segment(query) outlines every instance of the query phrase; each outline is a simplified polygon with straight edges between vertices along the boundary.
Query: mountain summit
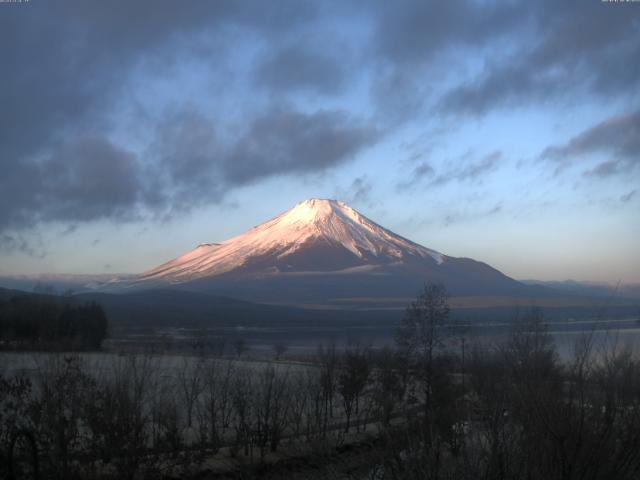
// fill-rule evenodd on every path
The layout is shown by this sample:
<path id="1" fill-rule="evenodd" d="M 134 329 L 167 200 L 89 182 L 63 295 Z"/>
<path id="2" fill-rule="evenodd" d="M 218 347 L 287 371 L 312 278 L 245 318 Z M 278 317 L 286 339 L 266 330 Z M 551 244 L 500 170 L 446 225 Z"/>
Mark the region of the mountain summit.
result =
<path id="1" fill-rule="evenodd" d="M 180 283 L 200 278 L 232 273 L 241 274 L 275 274 L 279 272 L 309 272 L 332 271 L 368 265 L 382 265 L 418 259 L 430 261 L 437 264 L 442 263 L 445 256 L 403 238 L 371 221 L 344 202 L 324 199 L 310 199 L 300 203 L 275 218 L 221 244 L 202 244 L 190 252 L 143 274 L 140 278 L 147 280 L 160 279 L 175 283 Z"/>
<path id="2" fill-rule="evenodd" d="M 222 243 L 204 243 L 187 253 L 138 276 L 132 284 L 139 287 L 161 284 L 214 292 L 252 300 L 269 301 L 312 299 L 322 302 L 344 298 L 384 296 L 412 297 L 424 281 L 442 282 L 455 295 L 513 294 L 526 291 L 527 287 L 483 263 L 469 259 L 451 257 L 412 242 L 384 228 L 341 201 L 313 198 L 302 202 L 274 218 Z"/>

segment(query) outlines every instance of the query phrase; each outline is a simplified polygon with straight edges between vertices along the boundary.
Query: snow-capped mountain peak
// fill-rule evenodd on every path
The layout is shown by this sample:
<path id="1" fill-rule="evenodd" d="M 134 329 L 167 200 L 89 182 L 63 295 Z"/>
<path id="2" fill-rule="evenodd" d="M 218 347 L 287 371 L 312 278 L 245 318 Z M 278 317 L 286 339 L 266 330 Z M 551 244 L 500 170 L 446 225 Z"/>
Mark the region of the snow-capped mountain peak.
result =
<path id="1" fill-rule="evenodd" d="M 323 271 L 336 271 L 371 265 L 381 265 L 417 261 L 426 261 L 438 265 L 448 257 L 403 238 L 373 222 L 342 201 L 312 198 L 299 203 L 289 210 L 272 219 L 220 244 L 202 243 L 192 251 L 141 275 L 139 280 L 160 280 L 178 283 L 223 275 L 238 274 L 248 275 L 252 274 L 269 275 L 286 272 Z"/>
<path id="2" fill-rule="evenodd" d="M 357 222 L 361 216 L 355 210 L 345 203 L 341 201 L 326 199 L 312 198 L 299 203 L 289 210 L 275 219 L 282 225 L 300 224 L 298 225 L 313 224 L 320 224 L 329 222 L 335 217 L 341 218 L 345 220 L 349 219 Z"/>

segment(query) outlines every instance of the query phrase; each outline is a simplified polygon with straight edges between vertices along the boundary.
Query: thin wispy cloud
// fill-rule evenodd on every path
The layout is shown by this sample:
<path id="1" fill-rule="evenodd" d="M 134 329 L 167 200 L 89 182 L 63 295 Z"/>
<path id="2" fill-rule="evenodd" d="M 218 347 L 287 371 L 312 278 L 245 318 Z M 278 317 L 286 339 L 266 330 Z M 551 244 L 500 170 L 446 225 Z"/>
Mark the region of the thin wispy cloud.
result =
<path id="1" fill-rule="evenodd" d="M 474 152 L 469 151 L 459 157 L 449 162 L 443 167 L 439 174 L 431 164 L 423 162 L 414 167 L 408 179 L 399 183 L 396 188 L 400 190 L 421 185 L 425 187 L 432 186 L 442 186 L 454 182 L 461 183 L 478 181 L 493 172 L 497 169 L 502 159 L 502 153 L 498 151 L 487 154 L 478 158 Z"/>

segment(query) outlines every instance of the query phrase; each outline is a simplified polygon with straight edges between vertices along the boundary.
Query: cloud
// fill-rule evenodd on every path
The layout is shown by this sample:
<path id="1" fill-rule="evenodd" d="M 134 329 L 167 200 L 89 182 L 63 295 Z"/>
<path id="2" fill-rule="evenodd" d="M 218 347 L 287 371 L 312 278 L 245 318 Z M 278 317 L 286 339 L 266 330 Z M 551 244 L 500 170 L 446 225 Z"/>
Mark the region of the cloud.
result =
<path id="1" fill-rule="evenodd" d="M 511 108 L 561 100 L 574 104 L 588 98 L 612 99 L 631 99 L 640 82 L 640 64 L 634 60 L 640 56 L 640 24 L 630 11 L 634 6 L 618 6 L 594 1 L 586 5 L 578 0 L 555 2 L 548 0 L 527 3 L 462 0 L 447 2 L 427 2 L 416 0 L 406 0 L 399 3 L 381 2 L 373 12 L 374 30 L 371 55 L 374 63 L 373 95 L 381 117 L 402 123 L 426 112 L 432 115 L 469 114 L 481 116 L 500 108 Z"/>
<path id="2" fill-rule="evenodd" d="M 254 183 L 276 175 L 301 175 L 316 174 L 350 161 L 362 150 L 376 143 L 381 136 L 374 127 L 362 121 L 353 119 L 343 111 L 322 111 L 306 113 L 288 108 L 280 107 L 261 113 L 231 141 L 223 141 L 218 134 L 215 120 L 192 107 L 169 113 L 157 127 L 154 141 L 147 154 L 149 158 L 147 176 L 153 180 L 143 194 L 146 207 L 165 217 L 177 212 L 184 212 L 205 204 L 222 202 L 229 191 L 241 186 Z"/>
<path id="3" fill-rule="evenodd" d="M 136 155 L 115 145 L 105 138 L 95 137 L 77 139 L 63 145 L 56 149 L 43 166 L 42 170 L 40 191 L 42 203 L 40 206 L 42 219 L 82 221 L 104 218 L 117 218 L 126 219 L 136 215 L 131 209 L 138 203 L 138 196 L 142 188 L 139 166 Z"/>
<path id="4" fill-rule="evenodd" d="M 139 193 L 142 188 L 136 156 L 114 145 L 106 139 L 98 137 L 87 137 L 74 140 L 57 146 L 39 162 L 8 163 L 0 183 L 0 229 L 30 227 L 41 221 L 61 221 L 76 222 L 104 218 L 129 218 L 133 216 Z"/>
<path id="5" fill-rule="evenodd" d="M 155 203 L 172 203 L 174 209 L 180 210 L 204 203 L 220 201 L 228 190 L 278 175 L 300 175 L 318 173 L 349 161 L 363 149 L 376 143 L 381 136 L 373 126 L 352 118 L 343 111 L 320 111 L 313 113 L 306 113 L 283 107 L 278 107 L 258 115 L 236 139 L 228 144 L 219 141 L 214 122 L 196 110 L 189 109 L 174 113 L 159 125 L 150 154 L 157 162 L 155 178 L 159 178 L 161 197 L 153 199 Z"/>
<path id="6" fill-rule="evenodd" d="M 153 59 L 155 66 L 165 65 L 165 71 L 177 61 L 190 59 L 197 53 L 209 56 L 217 38 L 224 37 L 232 27 L 249 29 L 263 35 L 276 35 L 284 25 L 292 29 L 313 18 L 314 7 L 310 4 L 281 0 L 276 8 L 259 9 L 250 1 L 218 1 L 213 3 L 197 0 L 183 6 L 167 0 L 140 0 L 134 3 L 123 0 L 116 0 L 106 5 L 99 1 L 67 0 L 59 2 L 33 2 L 20 8 L 3 9 L 0 19 L 0 40 L 11 47 L 0 50 L 0 58 L 4 72 L 0 100 L 3 107 L 0 111 L 0 146 L 2 153 L 20 156 L 38 149 L 62 129 L 105 123 L 104 113 L 115 99 L 126 93 L 123 88 L 135 68 Z M 228 34 L 228 41 L 235 41 L 234 34 Z M 225 59 L 218 56 L 216 66 Z"/>
<path id="7" fill-rule="evenodd" d="M 627 192 L 627 193 L 620 196 L 620 200 L 622 203 L 626 203 L 630 201 L 636 195 L 637 191 L 637 189 L 634 189 L 634 190 Z"/>
<path id="8" fill-rule="evenodd" d="M 462 115 L 485 116 L 497 110 L 532 106 L 581 105 L 588 101 L 635 101 L 635 92 L 640 84 L 640 44 L 637 40 L 640 32 L 634 5 L 612 5 L 605 2 L 583 2 L 579 0 L 526 2 L 457 0 L 446 2 L 426 2 L 418 0 L 406 0 L 399 2 L 379 2 L 370 12 L 374 27 L 371 40 L 372 96 L 379 118 L 393 128 L 418 118 L 437 121 Z"/>
<path id="9" fill-rule="evenodd" d="M 218 203 L 223 199 L 227 188 L 224 184 L 220 171 L 223 167 L 224 157 L 223 148 L 220 144 L 215 123 L 191 105 L 168 113 L 156 126 L 155 135 L 147 153 L 148 158 L 146 176 L 150 181 L 145 193 L 145 200 L 150 209 L 165 217 L 177 212 L 186 212 L 203 204 Z"/>
<path id="10" fill-rule="evenodd" d="M 311 16 L 311 7 L 287 1 L 280 1 L 278 7 L 259 12 L 248 2 L 190 2 L 188 7 L 164 0 L 130 2 L 117 0 L 107 6 L 100 2 L 69 0 L 62 2 L 31 2 L 18 8 L 3 9 L 0 19 L 0 42 L 11 47 L 0 49 L 0 63 L 4 66 L 0 94 L 0 232 L 13 228 L 26 228 L 42 221 L 83 221 L 103 218 L 120 219 L 130 218 L 146 189 L 142 182 L 139 155 L 115 144 L 109 137 L 112 129 L 114 104 L 126 98 L 128 91 L 126 87 L 139 66 L 153 59 L 155 67 L 169 69 L 175 59 L 184 52 L 183 43 L 197 42 L 201 52 L 214 36 L 222 35 L 226 25 L 249 28 L 261 33 L 278 32 L 283 25 L 304 24 Z M 22 244 L 13 237 L 2 242 L 19 250 Z M 150 204 L 152 199 L 148 198 L 141 203 Z"/>
<path id="11" fill-rule="evenodd" d="M 376 43 L 379 53 L 396 64 L 408 64 L 425 63 L 453 48 L 468 45 L 477 46 L 510 30 L 524 17 L 525 13 L 520 5 L 507 2 L 481 2 L 458 0 L 443 2 L 426 2 L 418 0 L 406 0 L 392 3 L 381 2 L 377 17 Z"/>
<path id="12" fill-rule="evenodd" d="M 9 165 L 0 181 L 0 229 L 32 227 L 40 222 L 53 221 L 73 222 L 74 228 L 67 229 L 66 233 L 72 233 L 79 222 L 103 219 L 130 221 L 151 215 L 160 218 L 167 218 L 178 212 L 187 212 L 202 205 L 221 202 L 227 193 L 235 188 L 276 175 L 301 175 L 318 173 L 349 161 L 363 149 L 376 143 L 380 136 L 375 128 L 340 111 L 299 112 L 291 109 L 278 108 L 259 115 L 233 142 L 220 142 L 215 123 L 193 107 L 169 113 L 156 127 L 154 139 L 142 156 L 122 148 L 103 137 L 80 137 L 57 146 L 39 162 L 23 162 Z M 25 250 L 20 242 L 6 238 L 3 245 Z"/>
<path id="13" fill-rule="evenodd" d="M 61 233 L 61 236 L 65 236 L 70 235 L 76 232 L 78 228 L 78 225 L 74 223 L 72 223 L 68 225 L 67 226 Z"/>
<path id="14" fill-rule="evenodd" d="M 355 178 L 351 185 L 351 189 L 353 193 L 353 199 L 355 202 L 366 203 L 371 203 L 370 194 L 372 190 L 372 185 L 365 176 Z"/>
<path id="15" fill-rule="evenodd" d="M 503 210 L 502 203 L 497 203 L 492 207 L 483 210 L 469 211 L 461 211 L 453 213 L 449 213 L 445 215 L 442 221 L 445 226 L 449 226 L 457 223 L 461 223 L 471 221 L 475 221 L 479 219 L 488 217 L 499 214 Z"/>
<path id="16" fill-rule="evenodd" d="M 315 51 L 313 47 L 302 45 L 288 45 L 268 56 L 255 73 L 255 82 L 274 91 L 290 93 L 292 91 L 307 90 L 323 94 L 334 94 L 340 91 L 344 86 L 347 75 L 344 60 L 340 61 L 334 56 L 323 51 Z"/>
<path id="17" fill-rule="evenodd" d="M 427 178 L 433 177 L 435 174 L 435 170 L 430 164 L 426 162 L 422 162 L 415 167 L 407 180 L 399 182 L 395 188 L 400 191 L 413 187 L 422 182 Z"/>
<path id="18" fill-rule="evenodd" d="M 143 191 L 142 196 L 145 208 L 165 217 L 177 212 L 185 212 L 202 205 L 222 202 L 230 190 L 278 175 L 301 175 L 316 174 L 350 161 L 362 150 L 376 143 L 381 136 L 374 127 L 362 121 L 354 119 L 342 111 L 320 111 L 313 113 L 300 112 L 290 108 L 280 107 L 261 113 L 231 141 L 223 141 L 218 134 L 216 122 L 192 106 L 167 114 L 163 121 L 157 126 L 154 141 L 148 151 L 148 165 L 145 176 L 152 179 Z"/>
<path id="19" fill-rule="evenodd" d="M 397 189 L 402 190 L 414 187 L 420 184 L 424 184 L 428 186 L 441 186 L 453 182 L 466 182 L 475 181 L 496 170 L 502 159 L 502 152 L 496 151 L 489 153 L 478 159 L 474 158 L 475 156 L 474 152 L 470 150 L 449 164 L 441 173 L 437 174 L 435 169 L 429 163 L 423 162 L 415 167 L 408 179 L 397 184 Z"/>
<path id="20" fill-rule="evenodd" d="M 571 139 L 566 144 L 547 146 L 540 155 L 541 158 L 555 162 L 558 172 L 570 165 L 577 159 L 581 160 L 594 154 L 603 154 L 612 158 L 600 163 L 590 170 L 585 171 L 585 176 L 605 177 L 635 169 L 640 163 L 640 111 L 617 115 L 607 119 L 585 130 Z"/>
<path id="21" fill-rule="evenodd" d="M 335 197 L 348 203 L 357 203 L 362 205 L 373 206 L 374 203 L 371 194 L 373 187 L 370 180 L 366 175 L 355 177 L 347 188 L 341 188 L 343 187 L 336 188 Z"/>
<path id="22" fill-rule="evenodd" d="M 323 110 L 310 114 L 282 108 L 276 108 L 256 118 L 236 143 L 225 160 L 224 169 L 225 178 L 234 185 L 242 185 L 252 183 L 263 178 L 281 174 L 302 174 L 318 172 L 347 162 L 363 149 L 373 145 L 380 139 L 381 135 L 374 126 L 351 118 L 346 112 L 337 110 Z"/>
<path id="23" fill-rule="evenodd" d="M 0 252 L 19 252 L 30 257 L 43 258 L 47 255 L 41 238 L 37 234 L 25 235 L 20 232 L 0 232 Z"/>
<path id="24" fill-rule="evenodd" d="M 453 181 L 463 182 L 476 180 L 495 170 L 500 162 L 503 154 L 499 151 L 494 151 L 475 161 L 467 162 L 467 158 L 471 155 L 471 151 L 461 157 L 461 164 L 442 174 L 435 178 L 433 184 L 444 184 Z"/>
<path id="25" fill-rule="evenodd" d="M 527 17 L 527 8 L 511 2 L 481 2 L 462 0 L 443 2 L 426 2 L 418 0 L 405 0 L 398 3 L 380 2 L 374 14 L 375 31 L 372 48 L 376 66 L 373 85 L 373 94 L 381 117 L 390 122 L 403 123 L 425 112 L 436 115 L 441 113 L 442 107 L 432 108 L 442 94 L 442 81 L 453 72 L 462 72 L 466 55 L 472 52 L 477 59 L 484 55 L 482 49 L 494 42 L 500 42 L 492 51 L 501 50 L 501 43 L 509 33 L 517 31 Z"/>
<path id="26" fill-rule="evenodd" d="M 610 160 L 600 163 L 593 168 L 584 172 L 582 176 L 591 177 L 607 177 L 619 173 L 619 162 L 615 160 Z"/>
<path id="27" fill-rule="evenodd" d="M 543 2 L 530 2 L 522 8 L 522 15 L 515 17 L 519 22 L 512 25 L 519 28 L 522 40 L 512 38 L 517 48 L 499 52 L 485 59 L 484 69 L 452 89 L 440 99 L 439 106 L 446 111 L 479 114 L 484 114 L 495 108 L 516 105 L 529 104 L 535 101 L 550 101 L 559 97 L 576 99 L 582 94 L 598 95 L 604 98 L 619 97 L 629 97 L 640 81 L 640 65 L 632 60 L 640 56 L 640 45 L 637 41 L 640 28 L 633 14 L 626 8 L 616 8 L 601 2 L 584 3 L 579 1 L 559 2 Z"/>

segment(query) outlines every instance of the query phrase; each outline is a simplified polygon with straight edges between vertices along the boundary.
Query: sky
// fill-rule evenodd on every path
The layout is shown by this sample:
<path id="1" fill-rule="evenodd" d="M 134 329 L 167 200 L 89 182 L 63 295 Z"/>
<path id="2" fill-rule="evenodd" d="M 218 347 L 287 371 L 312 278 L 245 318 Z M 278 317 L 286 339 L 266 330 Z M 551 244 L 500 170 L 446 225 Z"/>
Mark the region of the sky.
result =
<path id="1" fill-rule="evenodd" d="M 371 219 L 405 237 L 448 255 L 477 258 L 518 279 L 640 282 L 640 2 L 603 2 L 599 0 L 510 2 L 506 1 L 271 1 L 32 0 L 0 5 L 0 275 L 51 273 L 134 273 L 147 270 L 204 242 L 220 242 L 265 221 L 309 197 L 342 199 Z"/>

